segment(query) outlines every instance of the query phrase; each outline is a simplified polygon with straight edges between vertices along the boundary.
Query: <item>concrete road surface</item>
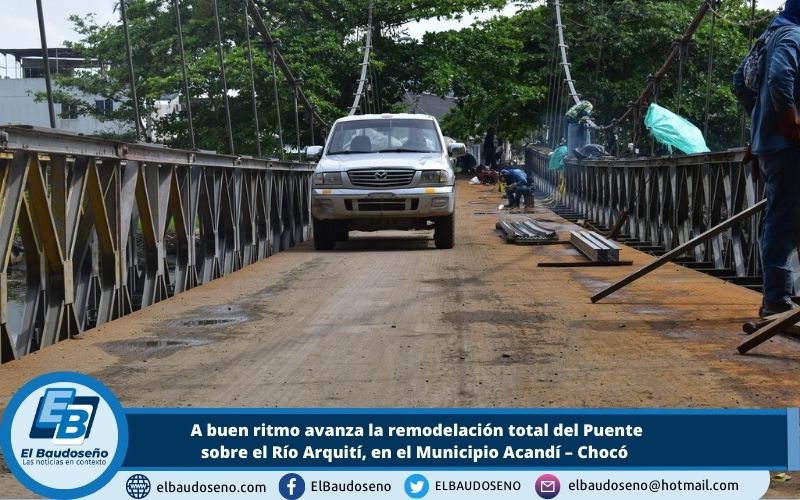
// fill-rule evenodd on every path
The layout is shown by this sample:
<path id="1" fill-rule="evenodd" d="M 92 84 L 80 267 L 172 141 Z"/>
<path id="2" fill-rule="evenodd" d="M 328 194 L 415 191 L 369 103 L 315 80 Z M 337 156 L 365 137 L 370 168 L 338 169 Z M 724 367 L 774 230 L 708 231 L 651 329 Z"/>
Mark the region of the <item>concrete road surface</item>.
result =
<path id="1" fill-rule="evenodd" d="M 569 245 L 535 247 L 507 245 L 493 232 L 501 199 L 495 188 L 461 184 L 458 191 L 457 244 L 453 250 L 435 250 L 430 232 L 358 233 L 333 252 L 317 252 L 309 242 L 211 283 L 0 368 L 0 407 L 28 379 L 43 372 L 73 370 L 91 374 L 109 386 L 125 406 L 354 407 L 800 407 L 800 345 L 793 339 L 777 338 L 746 356 L 737 355 L 741 323 L 752 318 L 760 301 L 759 294 L 671 264 L 593 306 L 590 295 L 636 268 L 537 268 L 539 262 L 582 260 Z M 563 234 L 571 225 L 538 206 L 527 215 L 550 224 Z M 30 496 L 2 467 L 0 487 L 3 496 Z M 795 480 L 774 485 L 770 496 L 800 498 Z M 623 247 L 622 256 L 640 265 L 653 258 Z"/>

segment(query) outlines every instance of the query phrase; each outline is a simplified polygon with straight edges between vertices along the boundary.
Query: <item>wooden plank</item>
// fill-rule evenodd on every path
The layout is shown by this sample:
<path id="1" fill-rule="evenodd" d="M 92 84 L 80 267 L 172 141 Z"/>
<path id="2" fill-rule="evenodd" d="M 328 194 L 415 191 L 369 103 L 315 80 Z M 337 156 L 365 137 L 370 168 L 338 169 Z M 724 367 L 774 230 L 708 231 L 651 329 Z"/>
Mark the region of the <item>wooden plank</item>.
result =
<path id="1" fill-rule="evenodd" d="M 800 320 L 800 308 L 796 308 L 782 314 L 776 319 L 768 324 L 760 328 L 756 331 L 744 342 L 739 345 L 737 349 L 740 354 L 744 354 L 765 342 L 776 335 L 784 331 L 787 326 L 793 325 Z"/>
<path id="2" fill-rule="evenodd" d="M 684 254 L 689 250 L 709 239 L 721 233 L 740 221 L 762 210 L 766 204 L 766 198 L 745 210 L 721 223 L 702 234 L 668 252 L 647 265 L 591 297 L 591 301 L 594 303 L 611 294 L 676 258 Z"/>

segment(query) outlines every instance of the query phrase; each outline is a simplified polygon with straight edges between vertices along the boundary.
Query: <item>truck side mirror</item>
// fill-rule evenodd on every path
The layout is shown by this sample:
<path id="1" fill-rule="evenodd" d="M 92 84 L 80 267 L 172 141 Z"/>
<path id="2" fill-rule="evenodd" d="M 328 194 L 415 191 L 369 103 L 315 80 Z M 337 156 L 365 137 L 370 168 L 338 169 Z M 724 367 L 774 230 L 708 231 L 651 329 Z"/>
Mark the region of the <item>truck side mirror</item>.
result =
<path id="1" fill-rule="evenodd" d="M 461 143 L 450 143 L 448 146 L 448 155 L 451 157 L 460 157 L 466 155 L 466 148 L 465 144 Z"/>
<path id="2" fill-rule="evenodd" d="M 318 161 L 321 157 L 323 149 L 323 146 L 316 145 L 314 146 L 308 146 L 306 150 L 306 156 L 307 160 L 312 161 Z"/>

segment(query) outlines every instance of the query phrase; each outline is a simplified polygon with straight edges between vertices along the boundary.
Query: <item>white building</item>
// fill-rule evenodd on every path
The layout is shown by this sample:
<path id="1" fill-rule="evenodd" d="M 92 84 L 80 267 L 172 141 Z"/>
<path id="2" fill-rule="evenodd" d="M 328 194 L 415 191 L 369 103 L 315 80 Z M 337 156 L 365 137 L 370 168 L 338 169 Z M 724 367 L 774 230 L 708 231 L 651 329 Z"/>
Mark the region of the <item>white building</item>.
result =
<path id="1" fill-rule="evenodd" d="M 46 100 L 36 101 L 36 93 L 46 93 L 46 85 L 44 75 L 44 66 L 41 49 L 0 49 L 0 55 L 14 58 L 16 67 L 20 68 L 13 77 L 8 76 L 0 80 L 0 125 L 27 125 L 43 127 L 50 127 L 48 105 Z M 89 135 L 108 133 L 119 134 L 130 132 L 132 125 L 114 121 L 102 121 L 93 116 L 78 115 L 76 109 L 67 104 L 55 103 L 56 128 Z M 87 67 L 85 59 L 66 48 L 50 48 L 48 52 L 51 74 L 73 75 L 76 69 Z M 75 96 L 97 107 L 99 111 L 113 110 L 119 103 L 105 97 L 72 92 Z"/>

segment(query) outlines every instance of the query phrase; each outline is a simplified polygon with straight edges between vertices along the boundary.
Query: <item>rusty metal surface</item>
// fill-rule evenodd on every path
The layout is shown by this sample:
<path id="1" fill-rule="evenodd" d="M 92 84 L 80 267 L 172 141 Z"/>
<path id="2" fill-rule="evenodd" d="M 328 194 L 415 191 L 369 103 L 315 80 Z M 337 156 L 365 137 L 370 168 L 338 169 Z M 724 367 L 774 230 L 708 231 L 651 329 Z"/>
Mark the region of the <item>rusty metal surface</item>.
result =
<path id="1" fill-rule="evenodd" d="M 308 237 L 312 165 L 220 155 L 209 152 L 173 150 L 155 145 L 107 141 L 46 129 L 0 127 L 0 357 L 5 363 L 229 273 L 299 243 Z M 24 250 L 24 292 L 16 295 L 16 329 L 10 322 L 8 277 L 15 240 Z"/>

